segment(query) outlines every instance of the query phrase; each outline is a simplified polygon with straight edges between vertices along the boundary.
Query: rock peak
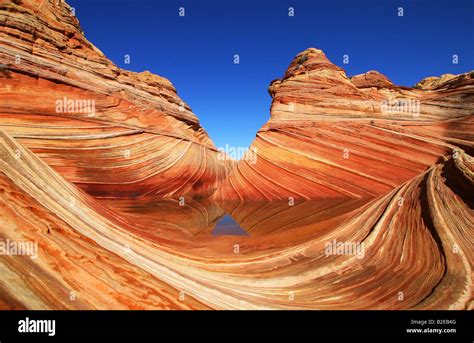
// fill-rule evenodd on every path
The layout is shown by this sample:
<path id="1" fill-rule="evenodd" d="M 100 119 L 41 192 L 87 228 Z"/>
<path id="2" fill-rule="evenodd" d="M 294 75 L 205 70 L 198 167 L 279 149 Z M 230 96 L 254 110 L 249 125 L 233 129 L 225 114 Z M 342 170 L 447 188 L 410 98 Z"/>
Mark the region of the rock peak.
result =
<path id="1" fill-rule="evenodd" d="M 322 50 L 314 48 L 309 48 L 299 53 L 298 53 L 292 61 L 285 74 L 284 79 L 292 76 L 306 73 L 317 70 L 335 70 L 344 71 L 332 63 L 326 56 Z"/>
<path id="2" fill-rule="evenodd" d="M 456 75 L 452 74 L 443 74 L 439 77 L 433 76 L 427 77 L 421 80 L 421 81 L 414 85 L 414 88 L 422 90 L 433 90 L 441 88 L 446 86 L 450 84 L 456 84 L 456 83 L 468 80 L 471 82 L 474 77 L 474 70 L 463 74 Z"/>
<path id="3" fill-rule="evenodd" d="M 354 85 L 359 88 L 367 88 L 372 87 L 381 88 L 385 88 L 393 86 L 393 82 L 386 77 L 386 76 L 375 70 L 369 70 L 371 71 L 351 77 L 351 80 Z"/>
<path id="4" fill-rule="evenodd" d="M 314 84 L 319 83 L 323 88 L 327 88 L 328 84 L 344 84 L 353 88 L 355 88 L 348 79 L 343 69 L 337 66 L 328 59 L 322 50 L 314 48 L 308 48 L 295 56 L 286 71 L 283 78 L 272 81 L 269 88 L 269 92 L 272 98 L 285 82 L 290 81 L 300 81 L 305 83 L 309 82 Z"/>
<path id="5" fill-rule="evenodd" d="M 299 53 L 297 56 L 305 54 L 306 55 L 317 55 L 321 56 L 326 57 L 326 56 L 323 51 L 323 50 L 315 48 L 309 47 L 311 48 L 308 48 Z"/>
<path id="6" fill-rule="evenodd" d="M 53 166 L 70 182 L 76 184 L 90 195 L 108 197 L 205 197 L 210 195 L 232 167 L 232 162 L 223 158 L 191 109 L 178 95 L 176 90 L 168 79 L 147 71 L 138 73 L 121 69 L 111 61 L 83 35 L 78 21 L 65 1 L 39 0 L 8 1 L 0 6 L 1 37 L 0 44 L 0 105 L 1 123 L 14 122 L 7 132 L 20 137 L 25 135 L 24 128 L 35 127 L 35 139 L 24 144 L 33 151 L 46 143 L 42 138 L 51 135 L 58 138 L 43 150 L 42 159 Z M 154 152 L 145 159 L 141 153 L 142 149 Z M 96 173 L 103 168 L 107 169 L 107 173 Z M 21 63 L 16 63 L 17 56 L 21 56 Z M 125 153 L 122 146 L 131 147 Z M 201 166 L 196 161 L 207 161 Z M 59 148 L 63 153 L 55 156 Z M 76 143 L 79 136 L 82 144 Z M 71 102 L 76 106 L 65 106 Z M 64 130 L 65 126 L 75 129 Z"/>

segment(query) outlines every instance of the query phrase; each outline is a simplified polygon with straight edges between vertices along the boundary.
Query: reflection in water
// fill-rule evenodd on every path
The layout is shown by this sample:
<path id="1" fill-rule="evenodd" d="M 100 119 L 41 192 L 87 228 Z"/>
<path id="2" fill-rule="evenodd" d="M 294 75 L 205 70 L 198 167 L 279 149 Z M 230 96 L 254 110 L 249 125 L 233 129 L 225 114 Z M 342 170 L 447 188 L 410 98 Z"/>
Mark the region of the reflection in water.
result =
<path id="1" fill-rule="evenodd" d="M 296 201 L 293 206 L 284 201 L 262 202 L 236 202 L 188 201 L 181 207 L 178 201 L 123 200 L 105 201 L 109 206 L 131 223 L 149 247 L 142 250 L 152 258 L 174 268 L 188 280 L 198 280 L 195 292 L 212 300 L 219 291 L 219 304 L 225 299 L 236 308 L 248 308 L 246 304 L 256 304 L 258 308 L 301 309 L 355 309 L 408 308 L 416 305 L 429 294 L 443 275 L 443 259 L 429 230 L 412 224 L 399 209 L 397 192 L 374 199 L 328 199 L 321 201 Z M 426 249 L 423 266 L 412 252 L 414 247 Z M 233 235 L 236 226 L 228 230 L 224 226 L 229 226 L 234 220 L 248 235 Z M 400 302 L 398 295 L 405 290 L 407 303 Z M 406 207 L 411 210 L 421 211 L 420 207 Z M 407 283 L 421 286 L 406 288 Z M 407 280 L 402 289 L 399 280 Z M 289 301 L 290 294 L 295 296 Z"/>
<path id="2" fill-rule="evenodd" d="M 351 218 L 350 212 L 359 209 L 371 199 L 339 199 L 299 201 L 292 205 L 285 201 L 259 202 L 216 202 L 208 199 L 202 200 L 188 200 L 183 204 L 173 199 L 160 199 L 156 200 L 144 199 L 103 199 L 103 203 L 120 214 L 124 220 L 148 234 L 167 239 L 180 238 L 190 240 L 226 236 L 240 236 L 244 239 L 252 237 L 257 238 L 261 236 L 287 234 L 303 239 L 305 235 L 314 239 L 314 235 L 326 233 L 335 228 L 343 221 Z"/>
<path id="3" fill-rule="evenodd" d="M 450 194 L 458 201 L 461 194 L 446 186 L 442 176 L 442 167 L 437 167 L 385 195 L 371 199 L 326 199 L 321 201 L 271 202 L 237 202 L 187 201 L 181 207 L 178 201 L 126 200 L 107 202 L 113 211 L 131 224 L 123 227 L 131 244 L 137 260 L 146 268 L 153 263 L 160 278 L 175 283 L 188 294 L 194 294 L 217 308 L 254 309 L 403 309 L 436 308 L 450 291 L 453 275 L 469 280 L 470 272 L 464 255 L 454 253 L 439 244 L 439 235 L 469 235 L 468 229 L 459 231 L 454 223 L 449 229 L 441 218 L 458 218 L 442 200 L 444 195 L 449 199 Z M 230 216 L 248 235 L 215 234 L 214 230 L 221 231 L 219 221 L 229 224 Z M 456 288 L 456 294 L 468 294 L 463 280 Z M 469 218 L 468 207 L 459 208 L 462 218 Z M 431 221 L 418 220 L 425 210 L 429 212 Z M 428 193 L 434 200 L 435 208 L 426 197 Z M 400 207 L 399 198 L 404 198 L 404 204 Z M 121 234 L 116 241 L 122 243 Z M 451 240 L 446 244 L 450 245 L 456 240 Z M 466 240 L 460 240 L 466 246 Z"/>
<path id="4" fill-rule="evenodd" d="M 217 223 L 212 232 L 212 236 L 226 236 L 224 235 L 231 236 L 247 236 L 248 234 L 231 216 L 227 214 L 222 217 Z"/>

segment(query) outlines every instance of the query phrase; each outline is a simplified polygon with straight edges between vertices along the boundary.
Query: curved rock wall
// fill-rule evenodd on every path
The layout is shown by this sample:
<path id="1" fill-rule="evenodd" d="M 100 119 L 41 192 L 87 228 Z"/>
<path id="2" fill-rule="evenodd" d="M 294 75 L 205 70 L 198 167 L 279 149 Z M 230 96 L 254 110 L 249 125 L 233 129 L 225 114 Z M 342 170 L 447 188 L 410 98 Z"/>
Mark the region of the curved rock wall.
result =
<path id="1" fill-rule="evenodd" d="M 254 158 L 241 160 L 214 197 L 223 199 L 262 200 L 297 198 L 306 199 L 348 197 L 352 198 L 376 196 L 387 192 L 413 177 L 438 161 L 444 155 L 459 149 L 471 153 L 474 145 L 474 80 L 469 72 L 453 78 L 431 91 L 394 86 L 384 75 L 374 71 L 349 79 L 343 70 L 330 62 L 321 50 L 311 48 L 297 55 L 290 65 L 283 79 L 272 81 L 269 91 L 273 99 L 270 119 L 259 131 L 250 148 L 255 154 Z"/>
<path id="2" fill-rule="evenodd" d="M 0 128 L 10 133 L 22 143 L 40 156 L 69 180 L 95 196 L 108 197 L 133 197 L 151 195 L 166 196 L 205 197 L 210 195 L 232 167 L 232 163 L 222 158 L 189 106 L 182 101 L 170 81 L 149 72 L 135 73 L 118 68 L 85 38 L 77 20 L 72 14 L 69 6 L 62 1 L 36 1 L 4 2 L 0 3 L 0 20 L 2 27 L 0 34 L 0 98 Z"/>

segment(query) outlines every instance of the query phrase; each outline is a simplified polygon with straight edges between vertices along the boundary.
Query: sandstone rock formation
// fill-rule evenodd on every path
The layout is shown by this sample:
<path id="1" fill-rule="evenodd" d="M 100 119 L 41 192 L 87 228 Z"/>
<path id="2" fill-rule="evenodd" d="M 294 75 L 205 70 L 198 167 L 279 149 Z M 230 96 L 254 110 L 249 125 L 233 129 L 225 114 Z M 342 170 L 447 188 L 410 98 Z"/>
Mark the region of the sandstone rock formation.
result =
<path id="1" fill-rule="evenodd" d="M 231 163 L 222 161 L 214 145 L 190 108 L 179 97 L 171 82 L 149 72 L 137 73 L 119 69 L 85 38 L 77 20 L 65 2 L 41 0 L 16 2 L 4 1 L 0 4 L 0 53 L 1 77 L 0 128 L 7 131 L 72 182 L 93 195 L 104 197 L 132 197 L 148 195 L 200 197 L 209 196 L 231 167 Z"/>
<path id="2" fill-rule="evenodd" d="M 465 79 L 474 78 L 474 71 L 458 75 L 448 74 L 444 74 L 439 77 L 433 77 L 435 76 L 425 78 L 416 84 L 414 88 L 418 89 L 427 90 L 434 90 L 440 88 L 445 88 L 450 86 L 448 85 L 455 85 L 456 83 Z"/>
<path id="3" fill-rule="evenodd" d="M 91 236 L 83 235 L 78 227 L 99 228 L 92 222 L 96 215 L 103 215 L 113 222 L 118 223 L 115 215 L 84 193 L 72 186 L 29 151 L 25 149 L 6 134 L 0 132 L 0 235 L 2 242 L 35 242 L 38 246 L 37 259 L 30 255 L 0 256 L 0 267 L 2 278 L 0 285 L 0 309 L 150 309 L 154 308 L 171 309 L 201 309 L 207 307 L 189 296 L 181 302 L 175 295 L 180 292 L 147 273 L 141 268 L 116 255 L 95 241 L 101 234 L 93 229 L 96 233 Z M 70 220 L 77 214 L 74 225 Z M 21 157 L 17 157 L 17 151 L 21 151 Z M 60 208 L 67 209 L 62 214 Z M 70 211 L 71 207 L 78 211 Z M 29 178 L 32 183 L 23 178 Z"/>
<path id="4" fill-rule="evenodd" d="M 349 79 L 342 69 L 331 63 L 320 49 L 308 49 L 295 57 L 282 79 L 271 82 L 269 91 L 273 99 L 270 119 L 259 131 L 251 147 L 257 157 L 251 161 L 241 160 L 224 184 L 215 195 L 216 198 L 254 200 L 300 198 L 305 199 L 351 197 L 371 197 L 388 192 L 433 165 L 444 155 L 460 149 L 472 154 L 474 143 L 474 79 L 471 74 L 464 74 L 448 80 L 433 91 L 426 91 L 393 85 L 386 77 L 376 72 L 359 75 Z"/>
<path id="5" fill-rule="evenodd" d="M 374 71 L 348 78 L 343 70 L 329 61 L 321 50 L 308 49 L 295 57 L 283 78 L 272 82 L 269 91 L 273 99 L 270 119 L 259 132 L 251 148 L 257 158 L 244 159 L 235 164 L 219 154 L 199 122 L 168 80 L 149 73 L 130 73 L 115 66 L 84 37 L 76 19 L 63 1 L 31 0 L 0 3 L 0 180 L 0 244 L 8 241 L 37 243 L 37 257 L 0 252 L 0 309 L 473 309 L 474 173 L 473 147 L 474 143 L 474 83 L 472 73 L 422 82 L 415 88 L 397 86 L 380 73 Z M 248 236 L 210 235 L 220 219 L 228 213 L 247 232 Z M 348 243 L 353 253 L 340 253 L 337 243 Z M 94 101 L 93 112 L 86 101 Z"/>
<path id="6" fill-rule="evenodd" d="M 356 75 L 350 78 L 352 83 L 358 88 L 368 88 L 372 87 L 381 88 L 389 88 L 395 85 L 384 75 L 376 71 L 370 71 L 363 74 Z"/>
<path id="7" fill-rule="evenodd" d="M 125 221 L 68 182 L 32 153 L 25 149 L 9 135 L 2 132 L 0 142 L 1 235 L 19 241 L 27 239 L 38 241 L 42 251 L 35 260 L 27 256 L 2 256 L 0 263 L 3 276 L 0 298 L 3 308 L 191 308 L 244 309 L 440 309 L 472 309 L 472 242 L 473 238 L 472 188 L 474 180 L 474 166 L 472 158 L 463 153 L 449 158 L 390 192 L 360 206 L 352 203 L 336 216 L 315 222 L 309 217 L 320 216 L 332 206 L 316 210 L 313 203 L 303 202 L 282 211 L 264 204 L 249 211 L 246 207 L 236 206 L 230 211 L 244 226 L 257 225 L 263 234 L 246 237 L 222 237 L 212 240 L 184 240 L 178 236 L 151 234 Z M 363 243 L 363 255 L 328 254 L 326 244 L 333 241 Z M 306 217 L 295 224 L 295 214 L 300 206 Z M 189 298 L 184 304 L 176 302 L 179 292 L 185 292 Z M 245 213 L 252 213 L 249 224 L 244 222 Z M 71 291 L 78 295 L 77 301 L 70 299 Z M 234 254 L 235 243 L 239 245 L 240 253 Z M 16 151 L 20 151 L 22 158 L 17 157 Z M 156 230 L 162 230 L 162 225 L 157 225 Z M 281 230 L 289 225 L 291 230 Z"/>

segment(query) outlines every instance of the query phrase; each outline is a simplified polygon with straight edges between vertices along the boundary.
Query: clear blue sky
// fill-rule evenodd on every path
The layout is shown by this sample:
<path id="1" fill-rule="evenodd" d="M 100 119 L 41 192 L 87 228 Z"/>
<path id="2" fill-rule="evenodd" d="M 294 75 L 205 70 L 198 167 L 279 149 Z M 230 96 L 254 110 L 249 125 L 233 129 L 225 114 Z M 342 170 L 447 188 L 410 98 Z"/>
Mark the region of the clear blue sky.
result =
<path id="1" fill-rule="evenodd" d="M 364 0 L 360 1 L 350 0 L 242 0 L 228 1 L 194 0 L 166 1 L 144 0 L 66 0 L 75 9 L 87 38 L 120 67 L 135 71 L 148 70 L 171 80 L 183 100 L 189 104 L 218 147 L 228 145 L 242 147 L 250 145 L 258 129 L 268 120 L 271 99 L 267 91 L 270 81 L 282 77 L 293 56 L 310 46 L 322 49 L 330 60 L 346 69 L 348 76 L 374 69 L 383 73 L 398 85 L 412 85 L 424 77 L 446 73 L 461 73 L 474 69 L 474 0 Z M 349 54 L 350 64 L 342 65 L 343 54 Z M 234 65 L 233 54 L 240 54 L 240 64 Z M 131 55 L 131 64 L 124 64 L 124 54 Z M 452 64 L 452 54 L 459 55 L 459 64 Z M 288 7 L 294 7 L 295 17 L 288 17 Z M 404 7 L 404 17 L 397 16 L 397 8 Z M 185 17 L 178 16 L 179 7 L 185 7 Z"/>

